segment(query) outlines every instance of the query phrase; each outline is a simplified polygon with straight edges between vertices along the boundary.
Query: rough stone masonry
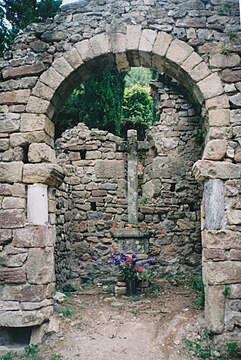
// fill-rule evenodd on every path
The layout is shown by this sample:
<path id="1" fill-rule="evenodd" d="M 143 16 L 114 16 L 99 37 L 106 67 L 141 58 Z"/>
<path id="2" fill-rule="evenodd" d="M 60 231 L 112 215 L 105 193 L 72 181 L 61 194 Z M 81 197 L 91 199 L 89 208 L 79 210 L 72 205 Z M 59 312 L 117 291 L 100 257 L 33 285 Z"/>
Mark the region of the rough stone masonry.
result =
<path id="1" fill-rule="evenodd" d="M 171 265 L 191 266 L 200 260 L 200 244 L 196 235 L 200 225 L 202 240 L 202 264 L 205 286 L 206 300 L 205 311 L 208 327 L 215 334 L 238 334 L 241 320 L 241 252 L 240 237 L 241 215 L 240 197 L 241 157 L 241 126 L 240 121 L 241 107 L 240 32 L 238 0 L 194 0 L 190 1 L 138 0 L 124 1 L 108 0 L 94 1 L 90 0 L 63 7 L 62 12 L 44 24 L 33 24 L 18 35 L 12 48 L 0 62 L 1 76 L 0 91 L 0 190 L 1 198 L 0 221 L 0 327 L 20 327 L 39 326 L 49 319 L 53 311 L 53 296 L 55 284 L 54 253 L 56 234 L 56 216 L 55 189 L 58 189 L 64 178 L 63 168 L 56 161 L 54 145 L 54 125 L 63 102 L 78 84 L 100 71 L 113 67 L 126 71 L 132 66 L 143 66 L 153 68 L 184 86 L 193 107 L 181 109 L 182 105 L 168 89 L 171 83 L 160 82 L 160 122 L 148 131 L 155 142 L 155 148 L 147 156 L 143 172 L 143 191 L 151 206 L 140 212 L 140 221 L 151 222 L 164 229 L 153 241 L 151 248 L 157 255 L 161 266 Z M 200 133 L 204 138 L 204 150 L 200 152 L 200 146 L 195 147 L 191 127 L 197 129 L 196 140 L 200 139 Z M 81 185 L 88 186 L 80 181 L 80 191 L 98 191 L 90 196 L 103 199 L 103 191 L 111 192 L 117 189 L 99 189 L 81 190 Z M 192 124 L 188 120 L 193 108 L 200 108 L 200 121 Z M 198 217 L 198 191 L 202 191 L 201 226 Z M 165 156 L 169 152 L 175 165 L 171 171 L 165 160 Z M 103 168 L 108 172 L 114 159 L 101 159 L 107 166 Z M 180 155 L 186 150 L 191 154 L 194 150 L 191 162 Z M 190 171 L 194 159 L 194 175 L 201 185 L 196 185 Z M 179 176 L 187 177 L 188 181 L 182 190 Z M 65 242 L 63 246 L 68 248 L 70 240 L 64 232 Z M 104 202 L 92 201 L 93 210 Z M 162 255 L 168 253 L 167 263 L 161 263 Z M 175 239 L 167 238 L 170 230 L 175 232 Z M 187 194 L 186 185 L 190 184 L 191 192 Z M 79 228 L 78 233 L 84 235 L 86 230 Z M 182 192 L 181 198 L 170 196 Z M 189 235 L 180 238 L 182 230 Z M 125 210 L 125 195 L 121 207 Z M 189 200 L 182 204 L 185 194 Z M 182 149 L 178 155 L 174 149 Z M 63 191 L 68 192 L 67 184 Z"/>

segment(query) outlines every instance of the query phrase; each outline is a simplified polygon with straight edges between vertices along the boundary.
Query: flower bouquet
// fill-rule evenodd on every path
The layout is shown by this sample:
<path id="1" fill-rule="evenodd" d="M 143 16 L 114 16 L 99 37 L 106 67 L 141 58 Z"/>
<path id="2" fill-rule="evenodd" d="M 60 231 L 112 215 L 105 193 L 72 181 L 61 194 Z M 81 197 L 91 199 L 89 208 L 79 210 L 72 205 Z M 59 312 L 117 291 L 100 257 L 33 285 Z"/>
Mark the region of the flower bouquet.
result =
<path id="1" fill-rule="evenodd" d="M 113 260 L 109 261 L 109 265 L 115 265 L 118 267 L 119 273 L 122 279 L 126 282 L 127 294 L 131 295 L 135 294 L 137 281 L 147 277 L 151 270 L 147 268 L 150 264 L 155 262 L 155 259 L 151 258 L 142 260 L 138 260 L 136 254 L 133 252 L 131 256 L 127 255 L 122 251 L 119 256 L 113 253 L 111 255 Z"/>

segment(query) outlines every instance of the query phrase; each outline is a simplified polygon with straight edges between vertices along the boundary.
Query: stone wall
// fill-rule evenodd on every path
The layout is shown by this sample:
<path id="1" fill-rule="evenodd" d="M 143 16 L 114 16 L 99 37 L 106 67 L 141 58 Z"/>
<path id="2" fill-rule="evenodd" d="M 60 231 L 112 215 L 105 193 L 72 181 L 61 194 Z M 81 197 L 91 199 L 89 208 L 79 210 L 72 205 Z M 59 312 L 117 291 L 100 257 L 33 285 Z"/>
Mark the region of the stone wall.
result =
<path id="1" fill-rule="evenodd" d="M 27 245 L 20 247 L 13 246 L 14 234 L 18 231 L 23 231 L 31 225 L 39 232 L 42 226 L 55 228 L 54 188 L 59 186 L 62 179 L 61 168 L 55 164 L 54 143 L 54 122 L 64 101 L 76 85 L 107 67 L 128 70 L 130 66 L 143 66 L 155 68 L 159 73 L 164 72 L 181 83 L 202 108 L 202 115 L 205 119 L 206 131 L 204 156 L 194 164 L 194 174 L 199 181 L 204 182 L 204 205 L 202 209 L 203 265 L 206 288 L 206 316 L 209 329 L 217 333 L 227 329 L 230 315 L 235 328 L 240 323 L 240 313 L 230 309 L 232 301 L 222 296 L 225 285 L 236 288 L 241 284 L 239 273 L 240 261 L 233 259 L 231 254 L 237 253 L 240 228 L 240 197 L 239 193 L 240 169 L 240 33 L 238 0 L 205 0 L 175 1 L 135 0 L 127 1 L 105 0 L 98 1 L 92 0 L 64 7 L 61 14 L 43 24 L 33 24 L 19 34 L 12 48 L 0 61 L 1 80 L 0 87 L 0 119 L 1 123 L 0 144 L 0 161 L 1 203 L 0 215 L 2 263 L 0 267 L 1 301 L 0 326 L 6 325 L 19 327 L 42 323 L 49 317 L 51 292 L 44 295 L 44 299 L 37 297 L 39 286 L 45 286 L 45 269 L 34 265 L 32 253 L 42 252 L 44 264 L 50 254 L 53 259 L 53 235 L 47 235 L 35 252 L 34 235 L 29 236 Z M 32 200 L 31 212 L 27 211 L 32 192 L 31 186 L 37 184 L 37 196 L 42 192 L 41 185 L 46 185 L 48 220 L 40 224 L 38 216 L 43 210 L 40 202 Z M 213 249 L 213 236 L 207 236 L 212 232 L 220 250 L 225 242 L 231 243 L 228 252 L 229 258 L 215 259 L 206 254 L 205 250 Z M 11 253 L 16 258 L 26 254 L 26 261 L 9 263 L 7 254 Z M 24 303 L 18 296 L 30 284 L 32 289 Z M 222 210 L 216 213 L 212 211 L 212 204 L 217 198 Z M 235 196 L 230 196 L 227 190 L 231 183 Z M 53 267 L 50 261 L 48 272 L 53 273 Z M 35 280 L 30 276 L 35 273 L 39 274 Z M 37 310 L 32 310 L 33 304 Z"/>

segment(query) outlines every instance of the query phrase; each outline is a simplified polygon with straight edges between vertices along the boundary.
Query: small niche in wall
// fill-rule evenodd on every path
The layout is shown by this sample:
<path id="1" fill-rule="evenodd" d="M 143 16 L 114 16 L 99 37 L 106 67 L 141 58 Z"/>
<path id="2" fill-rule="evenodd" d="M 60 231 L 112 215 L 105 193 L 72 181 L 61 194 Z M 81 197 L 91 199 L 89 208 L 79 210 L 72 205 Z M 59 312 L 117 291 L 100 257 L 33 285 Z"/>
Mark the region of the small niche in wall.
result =
<path id="1" fill-rule="evenodd" d="M 176 188 L 176 184 L 175 183 L 171 183 L 170 190 L 171 192 L 175 192 Z"/>
<path id="2" fill-rule="evenodd" d="M 8 347 L 12 347 L 16 348 L 21 347 L 21 348 L 26 346 L 29 345 L 32 331 L 33 327 L 0 327 L 0 346 Z"/>
<path id="3" fill-rule="evenodd" d="M 25 144 L 27 145 L 23 145 L 22 148 L 23 152 L 23 156 L 22 160 L 24 164 L 28 163 L 29 162 L 28 158 L 29 144 Z"/>
<path id="4" fill-rule="evenodd" d="M 81 160 L 85 160 L 86 158 L 86 150 L 80 150 L 80 156 Z"/>
<path id="5" fill-rule="evenodd" d="M 96 211 L 97 210 L 96 203 L 97 202 L 91 202 L 90 205 L 91 205 L 91 209 L 92 211 Z"/>

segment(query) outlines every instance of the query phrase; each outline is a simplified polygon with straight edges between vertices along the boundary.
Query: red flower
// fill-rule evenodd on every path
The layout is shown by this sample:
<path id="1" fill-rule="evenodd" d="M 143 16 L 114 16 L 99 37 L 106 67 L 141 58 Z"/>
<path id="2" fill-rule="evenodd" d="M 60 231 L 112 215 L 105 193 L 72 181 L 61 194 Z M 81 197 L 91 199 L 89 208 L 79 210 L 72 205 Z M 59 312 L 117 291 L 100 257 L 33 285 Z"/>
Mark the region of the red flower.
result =
<path id="1" fill-rule="evenodd" d="M 125 261 L 125 264 L 128 265 L 131 263 L 131 257 L 128 256 Z"/>
<path id="2" fill-rule="evenodd" d="M 144 271 L 144 268 L 142 266 L 138 265 L 136 268 L 136 271 L 140 273 Z"/>

